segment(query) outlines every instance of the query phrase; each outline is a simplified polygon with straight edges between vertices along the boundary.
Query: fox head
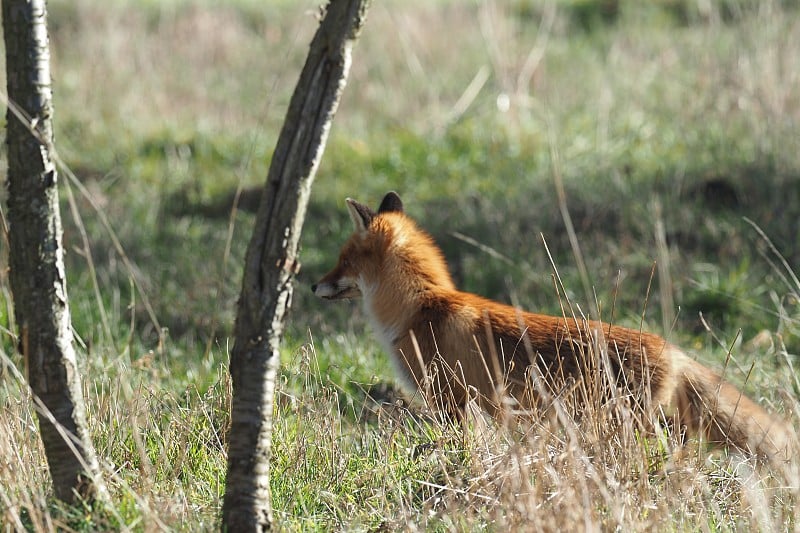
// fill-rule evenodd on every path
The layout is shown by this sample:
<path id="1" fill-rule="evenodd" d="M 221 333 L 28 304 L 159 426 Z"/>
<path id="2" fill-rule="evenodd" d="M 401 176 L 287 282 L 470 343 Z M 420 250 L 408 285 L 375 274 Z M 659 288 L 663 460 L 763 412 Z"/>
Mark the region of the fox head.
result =
<path id="1" fill-rule="evenodd" d="M 318 297 L 329 300 L 358 298 L 380 294 L 388 296 L 387 289 L 406 289 L 429 283 L 444 288 L 454 288 L 441 252 L 429 236 L 404 214 L 403 202 L 396 192 L 389 192 L 384 197 L 377 212 L 350 198 L 346 199 L 347 208 L 354 227 L 354 232 L 343 246 L 336 267 L 311 288 Z"/>

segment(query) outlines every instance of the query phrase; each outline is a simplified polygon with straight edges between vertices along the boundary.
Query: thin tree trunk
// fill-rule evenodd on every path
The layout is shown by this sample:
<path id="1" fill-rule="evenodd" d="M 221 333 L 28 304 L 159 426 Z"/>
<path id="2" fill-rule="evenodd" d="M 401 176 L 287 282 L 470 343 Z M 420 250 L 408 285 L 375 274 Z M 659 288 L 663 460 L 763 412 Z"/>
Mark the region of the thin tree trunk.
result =
<path id="1" fill-rule="evenodd" d="M 331 0 L 312 42 L 307 59 L 294 93 L 272 159 L 253 234 L 246 254 L 243 281 L 234 331 L 235 341 L 231 355 L 230 368 L 233 384 L 232 423 L 229 431 L 228 470 L 222 517 L 223 527 L 229 531 L 254 531 L 271 529 L 272 521 L 269 469 L 272 411 L 275 375 L 279 362 L 279 347 L 285 315 L 291 303 L 293 277 L 299 266 L 296 257 L 298 243 L 313 180 L 348 73 L 352 48 L 364 22 L 369 0 Z"/>
<path id="2" fill-rule="evenodd" d="M 10 276 L 20 347 L 25 359 L 29 383 L 34 394 L 40 401 L 39 425 L 56 496 L 63 501 L 72 501 L 76 493 L 85 498 L 92 496 L 94 489 L 91 475 L 97 468 L 96 456 L 86 428 L 84 406 L 71 329 L 61 239 L 61 227 L 57 191 L 57 174 L 52 158 L 52 102 L 45 0 L 2 0 L 9 107 L 7 113 L 9 254 Z"/>

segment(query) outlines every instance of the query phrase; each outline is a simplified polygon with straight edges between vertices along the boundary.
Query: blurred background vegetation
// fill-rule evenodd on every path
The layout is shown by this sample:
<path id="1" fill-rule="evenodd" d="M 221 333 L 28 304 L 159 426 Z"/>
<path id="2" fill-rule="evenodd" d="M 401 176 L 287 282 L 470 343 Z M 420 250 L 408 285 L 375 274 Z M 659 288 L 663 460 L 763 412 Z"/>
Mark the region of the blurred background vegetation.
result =
<path id="1" fill-rule="evenodd" d="M 758 362 L 750 384 L 770 398 L 791 379 L 779 354 L 800 355 L 800 287 L 754 226 L 760 228 L 795 271 L 800 259 L 800 3 L 795 0 L 584 0 L 534 1 L 376 0 L 354 55 L 351 75 L 317 178 L 303 234 L 300 271 L 287 337 L 276 445 L 274 490 L 279 514 L 343 513 L 327 525 L 352 515 L 320 501 L 314 479 L 304 479 L 290 444 L 303 431 L 296 402 L 315 393 L 339 395 L 336 406 L 358 424 L 365 389 L 392 379 L 388 364 L 369 334 L 359 305 L 314 300 L 308 287 L 333 265 L 351 226 L 343 204 L 347 195 L 375 206 L 389 189 L 399 191 L 409 212 L 441 245 L 460 288 L 539 312 L 562 312 L 545 241 L 571 302 L 586 312 L 597 306 L 603 319 L 655 331 L 721 364 L 728 346 L 739 343 L 733 360 L 743 371 L 731 379 L 742 382 L 751 362 Z M 316 1 L 109 0 L 49 1 L 57 151 L 61 157 L 68 284 L 74 327 L 88 374 L 89 407 L 100 454 L 114 465 L 134 465 L 146 472 L 149 453 L 154 476 L 138 479 L 132 469 L 118 470 L 134 491 L 170 494 L 182 486 L 193 519 L 214 521 L 224 469 L 222 434 L 227 420 L 225 369 L 244 252 L 275 141 L 319 14 Z M 11 355 L 13 322 L 3 239 L 0 275 L 0 321 L 3 349 Z M 581 250 L 574 252 L 559 201 L 559 184 Z M 144 437 L 116 430 L 128 416 L 140 421 Z M 118 508 L 124 518 L 142 503 L 133 496 Z M 591 296 L 586 293 L 578 264 L 585 262 Z M 320 380 L 308 380 L 300 370 L 311 364 Z M 316 347 L 311 361 L 307 348 L 297 349 L 311 337 Z M 350 487 L 330 488 L 346 499 Z M 181 438 L 165 439 L 176 426 Z"/>
<path id="2" fill-rule="evenodd" d="M 800 258 L 800 119 L 798 2 L 790 1 L 636 1 L 482 2 L 377 1 L 354 58 L 352 74 L 318 175 L 302 241 L 302 262 L 288 336 L 290 342 L 362 333 L 364 320 L 357 305 L 316 302 L 306 288 L 332 265 L 350 227 L 342 202 L 346 195 L 374 205 L 389 188 L 400 192 L 410 213 L 441 243 L 459 287 L 533 310 L 555 314 L 560 308 L 544 237 L 571 300 L 587 311 L 597 303 L 604 319 L 645 327 L 698 347 L 708 344 L 699 314 L 725 338 L 753 339 L 763 330 L 780 333 L 794 354 L 800 351 L 797 292 L 745 216 L 759 226 L 793 267 Z M 93 1 L 50 2 L 57 149 L 86 191 L 75 190 L 76 210 L 64 203 L 69 284 L 75 330 L 85 344 L 138 358 L 154 349 L 188 360 L 225 361 L 242 259 L 272 149 L 317 17 L 316 2 L 113 1 L 100 10 Z M 561 182 L 596 302 L 587 301 L 558 200 L 556 181 Z M 92 203 L 107 217 L 133 269 L 128 268 Z M 7 282 L 3 279 L 3 327 L 11 326 Z M 96 271 L 87 267 L 84 227 Z M 231 210 L 238 189 L 241 193 L 238 211 Z"/>

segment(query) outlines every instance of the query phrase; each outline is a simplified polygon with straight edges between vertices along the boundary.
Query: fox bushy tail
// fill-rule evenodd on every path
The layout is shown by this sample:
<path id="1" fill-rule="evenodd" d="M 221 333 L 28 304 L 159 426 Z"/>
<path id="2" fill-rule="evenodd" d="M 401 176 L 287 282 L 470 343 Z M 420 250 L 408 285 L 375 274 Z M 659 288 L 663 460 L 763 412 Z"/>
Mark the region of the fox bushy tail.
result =
<path id="1" fill-rule="evenodd" d="M 676 393 L 679 420 L 689 431 L 705 438 L 712 444 L 722 446 L 732 446 L 760 458 L 780 463 L 792 457 L 797 448 L 796 436 L 785 421 L 770 414 L 713 371 L 686 356 L 681 362 Z"/>

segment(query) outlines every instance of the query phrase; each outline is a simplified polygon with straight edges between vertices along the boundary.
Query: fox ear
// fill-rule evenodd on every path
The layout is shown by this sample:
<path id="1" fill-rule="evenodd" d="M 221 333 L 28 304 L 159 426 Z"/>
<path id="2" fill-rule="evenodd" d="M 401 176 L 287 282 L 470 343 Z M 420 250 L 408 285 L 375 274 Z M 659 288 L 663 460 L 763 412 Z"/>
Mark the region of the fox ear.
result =
<path id="1" fill-rule="evenodd" d="M 349 214 L 357 232 L 360 233 L 365 233 L 370 223 L 375 216 L 375 213 L 370 208 L 350 198 L 346 198 L 346 202 Z"/>
<path id="2" fill-rule="evenodd" d="M 391 212 L 403 212 L 403 204 L 401 199 L 397 193 L 393 191 L 389 191 L 384 197 L 382 201 L 378 210 L 378 213 Z"/>

